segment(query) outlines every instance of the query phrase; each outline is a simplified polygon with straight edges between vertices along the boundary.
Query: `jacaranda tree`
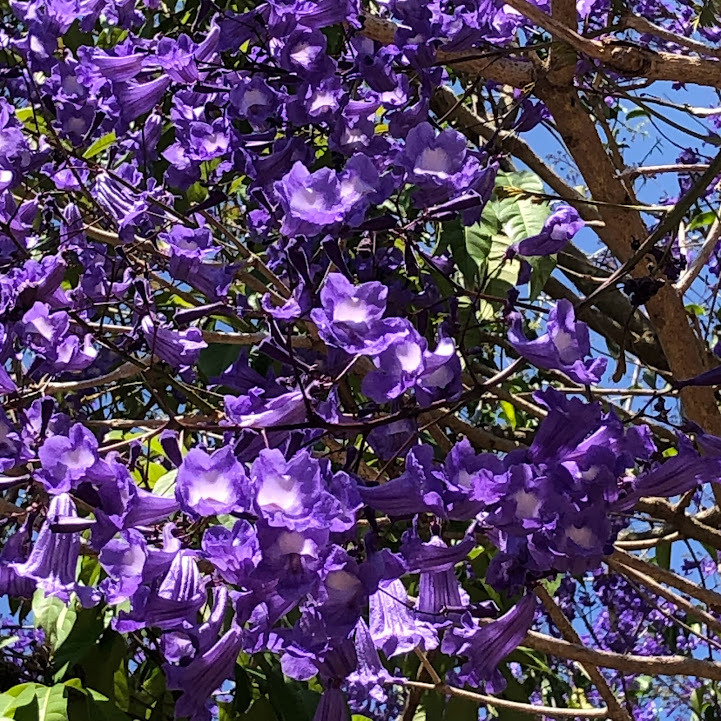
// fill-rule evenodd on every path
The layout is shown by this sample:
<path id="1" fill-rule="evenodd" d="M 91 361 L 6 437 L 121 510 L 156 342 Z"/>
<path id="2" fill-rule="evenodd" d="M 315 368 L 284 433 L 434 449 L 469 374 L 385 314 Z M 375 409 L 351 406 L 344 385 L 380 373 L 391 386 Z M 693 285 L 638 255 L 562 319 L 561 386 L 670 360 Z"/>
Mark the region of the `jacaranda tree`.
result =
<path id="1" fill-rule="evenodd" d="M 720 290 L 721 256 L 721 8 L 709 0 L 211 0 L 1 0 L 0 5 L 0 608 L 0 717 L 5 721 L 164 721 L 169 719 L 274 721 L 467 721 L 526 718 L 721 720 L 721 591 L 717 591 L 721 533 Z"/>

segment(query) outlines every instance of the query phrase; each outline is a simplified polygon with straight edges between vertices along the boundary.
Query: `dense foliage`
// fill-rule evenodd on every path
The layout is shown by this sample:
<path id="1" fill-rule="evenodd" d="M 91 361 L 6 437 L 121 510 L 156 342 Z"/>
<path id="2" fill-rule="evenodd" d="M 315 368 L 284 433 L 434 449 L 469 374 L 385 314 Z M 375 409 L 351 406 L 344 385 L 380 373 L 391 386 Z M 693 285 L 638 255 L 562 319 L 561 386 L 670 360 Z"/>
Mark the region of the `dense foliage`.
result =
<path id="1" fill-rule="evenodd" d="M 716 399 L 721 245 L 719 220 L 721 31 L 714 3 L 586 0 L 383 0 L 231 0 L 10 0 L 1 4 L 0 53 L 0 592 L 3 596 L 0 714 L 4 719 L 339 721 L 345 719 L 450 721 L 485 718 L 721 719 L 721 592 L 716 593 L 721 491 L 721 416 Z"/>

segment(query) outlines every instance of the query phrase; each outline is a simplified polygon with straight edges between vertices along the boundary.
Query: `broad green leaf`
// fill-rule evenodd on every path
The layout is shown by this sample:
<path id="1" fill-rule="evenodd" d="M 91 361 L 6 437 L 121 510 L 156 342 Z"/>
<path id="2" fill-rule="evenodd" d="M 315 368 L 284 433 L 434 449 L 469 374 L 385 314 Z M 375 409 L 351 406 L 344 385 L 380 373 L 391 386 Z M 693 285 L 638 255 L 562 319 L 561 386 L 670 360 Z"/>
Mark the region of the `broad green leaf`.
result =
<path id="1" fill-rule="evenodd" d="M 540 256 L 527 259 L 532 269 L 529 296 L 529 301 L 532 302 L 537 299 L 556 266 L 556 260 L 555 256 Z"/>
<path id="2" fill-rule="evenodd" d="M 459 219 L 451 222 L 444 223 L 440 231 L 440 240 L 437 252 L 448 249 L 456 265 L 462 273 L 468 287 L 472 287 L 478 272 L 478 268 L 484 258 L 477 258 L 468 246 L 467 239 L 468 229 L 463 227 Z"/>
<path id="3" fill-rule="evenodd" d="M 104 620 L 99 616 L 97 607 L 92 609 L 81 609 L 76 615 L 75 621 L 67 636 L 56 648 L 54 660 L 58 668 L 74 664 L 81 660 L 91 648 L 95 646 L 104 628 Z"/>
<path id="4" fill-rule="evenodd" d="M 89 647 L 85 649 L 85 653 L 77 662 L 78 673 L 82 674 L 87 689 L 101 694 L 120 707 L 126 709 L 128 705 L 127 671 L 126 666 L 127 647 L 122 636 L 110 629 L 106 629 L 99 638 Z"/>
<path id="5" fill-rule="evenodd" d="M 102 694 L 92 689 L 88 689 L 75 685 L 65 684 L 68 689 L 68 715 L 69 721 L 96 721 L 100 719 L 104 721 L 130 721 L 131 717 L 115 705 L 112 701 Z"/>
<path id="6" fill-rule="evenodd" d="M 67 707 L 66 688 L 64 684 L 59 684 L 51 687 L 36 685 L 35 694 L 31 702 L 16 710 L 14 716 L 15 721 L 69 721 Z"/>
<path id="7" fill-rule="evenodd" d="M 90 159 L 98 155 L 111 146 L 115 142 L 116 138 L 115 131 L 111 131 L 91 144 L 83 154 L 83 158 Z"/>
<path id="8" fill-rule="evenodd" d="M 232 708 L 235 714 L 244 713 L 248 708 L 252 700 L 252 685 L 249 677 L 243 666 L 237 663 L 235 667 L 235 689 L 233 697 Z"/>
<path id="9" fill-rule="evenodd" d="M 243 714 L 237 715 L 231 715 L 227 717 L 229 721 L 258 721 L 275 721 L 279 718 L 276 714 L 272 703 L 266 697 L 262 697 L 253 702 L 249 710 Z"/>
<path id="10" fill-rule="evenodd" d="M 172 497 L 175 493 L 175 489 L 177 473 L 177 469 L 174 469 L 166 473 L 156 480 L 152 488 L 155 495 L 166 497 Z"/>
<path id="11" fill-rule="evenodd" d="M 25 683 L 13 687 L 0 695 L 0 714 L 7 716 L 11 716 L 16 709 L 31 703 L 35 697 L 36 689 L 37 684 L 31 683 Z"/>
<path id="12" fill-rule="evenodd" d="M 465 229 L 466 254 L 479 266 L 484 265 L 489 281 L 487 291 L 500 295 L 504 294 L 508 286 L 514 286 L 518 280 L 520 264 L 517 260 L 507 261 L 506 254 L 511 245 L 540 232 L 551 210 L 547 202 L 534 197 L 526 197 L 523 193 L 543 193 L 543 183 L 536 175 L 528 171 L 498 174 L 495 196 L 485 205 L 480 222 Z M 531 296 L 537 297 L 555 265 L 555 260 L 548 258 L 529 258 L 532 267 Z"/>
<path id="13" fill-rule="evenodd" d="M 492 247 L 492 233 L 487 232 L 488 228 L 481 223 L 470 226 L 465 229 L 465 243 L 468 255 L 479 267 L 488 260 Z"/>
<path id="14" fill-rule="evenodd" d="M 45 596 L 43 590 L 37 589 L 32 600 L 32 609 L 36 626 L 43 629 L 52 648 L 57 649 L 69 635 L 75 622 L 77 614 L 74 609 L 74 599 L 66 604 L 57 597 Z"/>

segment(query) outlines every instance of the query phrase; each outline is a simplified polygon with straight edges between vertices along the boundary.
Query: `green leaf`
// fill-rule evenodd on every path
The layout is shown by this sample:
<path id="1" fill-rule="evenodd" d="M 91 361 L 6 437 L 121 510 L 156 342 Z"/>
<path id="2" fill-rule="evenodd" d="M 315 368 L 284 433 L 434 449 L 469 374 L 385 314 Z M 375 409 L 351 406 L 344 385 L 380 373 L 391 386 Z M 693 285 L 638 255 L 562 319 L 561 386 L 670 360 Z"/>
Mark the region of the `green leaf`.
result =
<path id="1" fill-rule="evenodd" d="M 216 343 L 212 343 L 201 351 L 199 358 L 198 366 L 204 376 L 208 379 L 219 375 L 233 363 L 237 360 L 241 350 L 241 346 L 228 344 Z"/>
<path id="2" fill-rule="evenodd" d="M 304 690 L 310 695 L 306 700 L 300 693 L 300 685 L 286 681 L 282 675 L 268 665 L 265 669 L 266 676 L 264 686 L 278 721 L 308 721 L 313 717 L 312 709 L 318 702 L 319 694 L 308 691 L 306 686 Z"/>
<path id="3" fill-rule="evenodd" d="M 0 649 L 1 649 L 7 646 L 13 645 L 19 638 L 19 636 L 15 635 L 11 636 L 3 639 L 0 643 Z"/>
<path id="4" fill-rule="evenodd" d="M 90 159 L 100 154 L 114 143 L 116 139 L 115 131 L 111 131 L 94 142 L 89 146 L 83 154 L 83 158 Z"/>
<path id="5" fill-rule="evenodd" d="M 16 710 L 14 716 L 15 721 L 69 721 L 67 707 L 66 688 L 64 684 L 60 684 L 51 687 L 36 685 L 34 697 L 30 703 Z"/>
<path id="6" fill-rule="evenodd" d="M 449 700 L 446 706 L 445 712 L 443 717 L 444 721 L 477 721 L 478 717 L 478 712 L 479 706 L 477 702 L 455 696 L 452 696 Z"/>
<path id="7" fill-rule="evenodd" d="M 235 670 L 235 688 L 232 705 L 232 709 L 235 714 L 241 714 L 247 710 L 252 700 L 252 685 L 249 677 L 242 665 L 236 663 Z"/>
<path id="8" fill-rule="evenodd" d="M 123 636 L 108 628 L 82 659 L 80 665 L 87 689 L 100 693 L 121 708 L 127 709 L 129 704 L 129 693 L 127 675 L 127 648 Z"/>
<path id="9" fill-rule="evenodd" d="M 74 603 L 72 599 L 67 605 L 56 597 L 45 596 L 43 590 L 39 589 L 33 594 L 32 609 L 36 626 L 43 629 L 52 649 L 57 649 L 69 635 L 75 622 L 77 614 L 74 609 Z"/>
<path id="10" fill-rule="evenodd" d="M 55 651 L 54 662 L 58 672 L 57 681 L 67 666 L 71 666 L 83 659 L 91 649 L 95 647 L 104 629 L 104 620 L 99 616 L 97 608 L 80 610 L 76 615 L 75 621 L 66 637 L 58 646 Z"/>
<path id="11" fill-rule="evenodd" d="M 488 233 L 486 227 L 482 223 L 475 224 L 465 229 L 465 243 L 467 252 L 470 257 L 479 267 L 487 261 L 492 248 L 492 233 Z"/>
<path id="12" fill-rule="evenodd" d="M 506 401 L 500 401 L 500 403 L 503 413 L 512 429 L 515 430 L 517 426 L 517 423 L 515 411 L 515 407 L 510 403 Z"/>
<path id="13" fill-rule="evenodd" d="M 539 296 L 549 278 L 553 272 L 557 264 L 555 256 L 540 256 L 527 259 L 532 268 L 529 295 L 529 302 L 534 302 Z"/>
<path id="14" fill-rule="evenodd" d="M 669 570 L 671 565 L 672 544 L 669 542 L 662 542 L 657 544 L 655 552 L 655 559 L 658 566 L 665 569 Z"/>
<path id="15" fill-rule="evenodd" d="M 489 282 L 488 291 L 501 295 L 517 283 L 521 264 L 516 260 L 508 261 L 506 253 L 511 245 L 540 232 L 550 212 L 549 204 L 532 196 L 524 196 L 524 192 L 531 193 L 542 193 L 544 188 L 541 179 L 529 171 L 498 174 L 495 195 L 484 208 L 480 222 L 465 229 L 466 254 L 479 266 L 485 265 Z M 533 298 L 537 297 L 555 266 L 555 260 L 551 258 L 529 258 L 532 268 L 531 293 Z"/>
<path id="16" fill-rule="evenodd" d="M 471 249 L 467 245 L 468 229 L 464 228 L 459 219 L 443 224 L 440 231 L 440 239 L 437 253 L 448 248 L 454 261 L 461 272 L 468 287 L 472 286 L 478 272 L 480 261 L 475 258 Z"/>
<path id="17" fill-rule="evenodd" d="M 31 683 L 16 685 L 0 695 L 0 713 L 4 716 L 10 716 L 15 710 L 31 703 L 35 699 L 36 688 L 37 684 Z"/>
<path id="18" fill-rule="evenodd" d="M 697 317 L 701 317 L 706 315 L 706 310 L 703 306 L 696 304 L 686 304 L 685 309 L 688 313 L 693 315 Z"/>
<path id="19" fill-rule="evenodd" d="M 237 721 L 277 721 L 278 717 L 275 712 L 273 704 L 266 697 L 261 697 L 255 701 L 249 710 L 245 714 L 234 716 L 230 716 L 228 720 Z"/>
<path id="20" fill-rule="evenodd" d="M 712 211 L 707 211 L 696 215 L 693 218 L 688 224 L 686 228 L 687 232 L 701 228 L 709 227 L 716 219 L 716 213 Z"/>
<path id="21" fill-rule="evenodd" d="M 638 118 L 648 118 L 648 113 L 645 109 L 641 108 L 636 108 L 629 111 L 626 115 L 626 120 L 632 120 Z"/>
<path id="22" fill-rule="evenodd" d="M 156 480 L 152 488 L 154 494 L 163 497 L 171 497 L 175 494 L 175 490 L 177 473 L 177 469 L 174 469 L 166 473 Z"/>

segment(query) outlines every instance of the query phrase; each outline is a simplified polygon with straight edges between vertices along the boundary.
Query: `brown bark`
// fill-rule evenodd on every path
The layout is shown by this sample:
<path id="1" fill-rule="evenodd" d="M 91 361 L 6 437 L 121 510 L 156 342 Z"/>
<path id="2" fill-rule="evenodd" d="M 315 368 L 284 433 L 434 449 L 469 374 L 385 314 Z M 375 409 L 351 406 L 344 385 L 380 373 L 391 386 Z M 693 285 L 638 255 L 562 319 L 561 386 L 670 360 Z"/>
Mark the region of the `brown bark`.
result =
<path id="1" fill-rule="evenodd" d="M 555 86 L 550 76 L 537 83 L 537 94 L 545 102 L 568 149 L 583 176 L 593 198 L 608 203 L 624 205 L 631 204 L 632 200 L 605 149 L 593 122 L 576 91 L 571 86 Z M 689 322 L 681 297 L 667 284 L 647 304 L 648 312 L 674 378 L 679 380 L 689 378 L 706 370 L 704 351 Z M 605 225 L 596 231 L 614 255 L 623 263 L 633 255 L 633 243 L 643 241 L 649 234 L 638 211 L 624 207 L 602 206 L 598 210 Z M 688 388 L 680 392 L 686 415 L 710 433 L 721 434 L 721 419 L 712 389 L 707 388 Z M 638 277 L 648 274 L 646 268 L 640 263 L 632 271 Z"/>

